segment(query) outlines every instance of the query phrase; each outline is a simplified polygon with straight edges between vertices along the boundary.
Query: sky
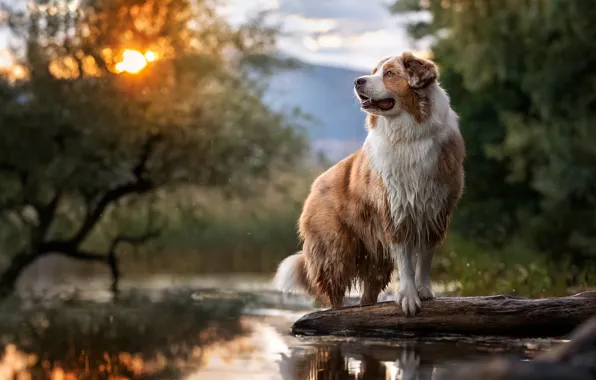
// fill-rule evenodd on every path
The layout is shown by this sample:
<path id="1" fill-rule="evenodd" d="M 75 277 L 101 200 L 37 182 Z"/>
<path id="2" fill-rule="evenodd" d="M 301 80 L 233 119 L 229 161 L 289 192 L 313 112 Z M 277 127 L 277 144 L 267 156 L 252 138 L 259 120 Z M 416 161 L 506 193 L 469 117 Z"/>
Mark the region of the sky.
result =
<path id="1" fill-rule="evenodd" d="M 388 55 L 399 54 L 405 50 L 419 51 L 425 49 L 425 45 L 417 44 L 408 37 L 405 28 L 406 22 L 416 17 L 425 17 L 425 15 L 407 16 L 394 16 L 388 10 L 388 0 L 223 0 L 226 2 L 218 9 L 231 23 L 242 23 L 257 12 L 265 10 L 269 11 L 268 21 L 281 26 L 283 34 L 278 41 L 278 47 L 284 53 L 309 63 L 348 68 L 369 71 L 382 58 Z M 6 34 L 0 32 L 0 51 L 6 47 Z M 8 57 L 0 55 L 0 65 L 8 63 Z"/>
<path id="2" fill-rule="evenodd" d="M 423 14 L 407 16 L 394 16 L 388 10 L 388 0 L 227 0 L 227 4 L 220 9 L 221 14 L 234 23 L 240 23 L 259 10 L 266 10 L 270 12 L 269 21 L 281 25 L 283 34 L 279 39 L 278 46 L 283 53 L 310 63 L 349 68 L 371 70 L 383 56 L 398 54 L 406 50 L 416 51 L 423 50 L 427 47 L 420 43 L 416 43 L 407 36 L 405 25 L 407 21 L 428 16 Z"/>

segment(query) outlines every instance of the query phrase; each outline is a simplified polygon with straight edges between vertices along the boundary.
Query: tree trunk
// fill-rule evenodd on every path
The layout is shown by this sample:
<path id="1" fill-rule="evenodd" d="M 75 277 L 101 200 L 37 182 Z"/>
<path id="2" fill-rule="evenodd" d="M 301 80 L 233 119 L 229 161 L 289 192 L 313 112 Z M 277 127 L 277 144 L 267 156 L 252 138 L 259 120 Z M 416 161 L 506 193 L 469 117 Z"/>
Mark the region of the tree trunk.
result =
<path id="1" fill-rule="evenodd" d="M 111 292 L 113 293 L 114 297 L 117 297 L 119 293 L 119 284 L 120 278 L 119 261 L 116 255 L 115 248 L 113 248 L 109 253 L 107 258 L 107 262 L 110 268 L 112 276 L 112 282 L 110 288 Z"/>
<path id="2" fill-rule="evenodd" d="M 5 298 L 14 292 L 17 280 L 25 268 L 32 264 L 36 260 L 42 256 L 36 253 L 22 252 L 13 257 L 9 264 L 0 277 L 0 299 Z"/>
<path id="3" fill-rule="evenodd" d="M 421 311 L 414 317 L 405 317 L 399 307 L 393 302 L 386 302 L 364 307 L 347 307 L 316 312 L 305 315 L 293 324 L 292 333 L 298 335 L 322 335 L 379 337 L 398 336 L 450 334 L 483 335 L 495 335 L 517 337 L 555 337 L 565 335 L 592 316 L 596 315 L 596 292 L 584 292 L 569 297 L 538 299 L 532 299 L 504 296 L 474 297 L 445 297 L 423 302 Z"/>

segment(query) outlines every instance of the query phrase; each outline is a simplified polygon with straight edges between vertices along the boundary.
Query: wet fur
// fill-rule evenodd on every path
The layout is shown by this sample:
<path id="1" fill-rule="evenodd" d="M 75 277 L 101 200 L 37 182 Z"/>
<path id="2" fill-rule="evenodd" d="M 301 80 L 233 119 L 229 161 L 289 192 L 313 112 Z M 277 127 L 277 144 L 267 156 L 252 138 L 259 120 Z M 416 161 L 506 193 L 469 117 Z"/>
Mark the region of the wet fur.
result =
<path id="1" fill-rule="evenodd" d="M 355 283 L 361 283 L 363 291 L 361 304 L 375 304 L 380 292 L 386 288 L 397 264 L 400 277 L 400 288 L 396 290 L 396 301 L 402 305 L 404 313 L 414 315 L 420 306 L 420 299 L 432 298 L 430 287 L 430 265 L 434 250 L 444 239 L 451 215 L 463 191 L 464 142 L 459 132 L 457 116 L 450 107 L 448 96 L 437 82 L 438 72 L 436 66 L 430 61 L 419 59 L 408 53 L 383 59 L 367 78 L 372 84 L 370 94 L 388 93 L 397 101 L 394 109 L 388 112 L 369 112 L 366 123 L 368 135 L 363 147 L 322 174 L 314 181 L 299 221 L 300 236 L 303 241 L 303 250 L 287 258 L 281 263 L 274 281 L 282 290 L 303 289 L 320 301 L 335 308 L 342 306 L 345 293 Z"/>

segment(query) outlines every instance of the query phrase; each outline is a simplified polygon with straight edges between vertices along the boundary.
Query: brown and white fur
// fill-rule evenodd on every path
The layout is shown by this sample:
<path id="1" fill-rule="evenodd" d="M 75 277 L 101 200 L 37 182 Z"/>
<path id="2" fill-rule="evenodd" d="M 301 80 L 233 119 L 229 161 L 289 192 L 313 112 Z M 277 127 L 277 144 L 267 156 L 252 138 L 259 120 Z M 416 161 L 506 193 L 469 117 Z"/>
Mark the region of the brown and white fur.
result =
<path id="1" fill-rule="evenodd" d="M 415 315 L 421 306 L 421 300 L 433 298 L 430 281 L 430 269 L 434 251 L 444 238 L 453 212 L 462 194 L 464 182 L 463 166 L 465 151 L 456 113 L 451 109 L 449 97 L 437 82 L 438 70 L 433 62 L 415 57 L 408 52 L 383 59 L 371 73 L 356 80 L 354 90 L 367 116 L 368 135 L 362 148 L 324 172 L 314 181 L 299 221 L 299 230 L 304 250 L 280 262 L 274 281 L 279 289 L 285 291 L 303 289 L 320 301 L 335 308 L 342 306 L 345 293 L 353 284 L 359 282 L 363 290 L 360 305 L 376 303 L 379 293 L 387 286 L 396 264 L 399 276 L 399 286 L 395 291 L 395 300 L 406 315 Z"/>

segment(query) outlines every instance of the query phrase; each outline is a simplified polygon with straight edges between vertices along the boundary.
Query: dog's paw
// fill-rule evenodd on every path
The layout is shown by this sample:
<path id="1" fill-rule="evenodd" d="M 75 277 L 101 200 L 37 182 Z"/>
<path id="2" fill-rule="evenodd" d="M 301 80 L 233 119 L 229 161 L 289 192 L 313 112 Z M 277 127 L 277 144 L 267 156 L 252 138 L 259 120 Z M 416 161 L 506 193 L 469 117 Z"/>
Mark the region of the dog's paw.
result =
<path id="1" fill-rule="evenodd" d="M 421 306 L 421 301 L 419 297 L 417 292 L 414 287 L 407 287 L 398 291 L 395 298 L 395 302 L 402 308 L 403 313 L 407 316 L 415 316 Z"/>
<path id="2" fill-rule="evenodd" d="M 420 286 L 419 288 L 418 286 L 417 292 L 420 299 L 421 300 L 429 300 L 434 298 L 434 295 L 430 287 L 428 286 Z"/>
<path id="3" fill-rule="evenodd" d="M 418 376 L 418 372 L 420 365 L 420 357 L 413 351 L 408 351 L 404 350 L 402 353 L 401 358 L 396 360 L 395 364 L 398 369 L 398 374 L 401 374 L 401 379 L 408 380 L 415 380 Z"/>

